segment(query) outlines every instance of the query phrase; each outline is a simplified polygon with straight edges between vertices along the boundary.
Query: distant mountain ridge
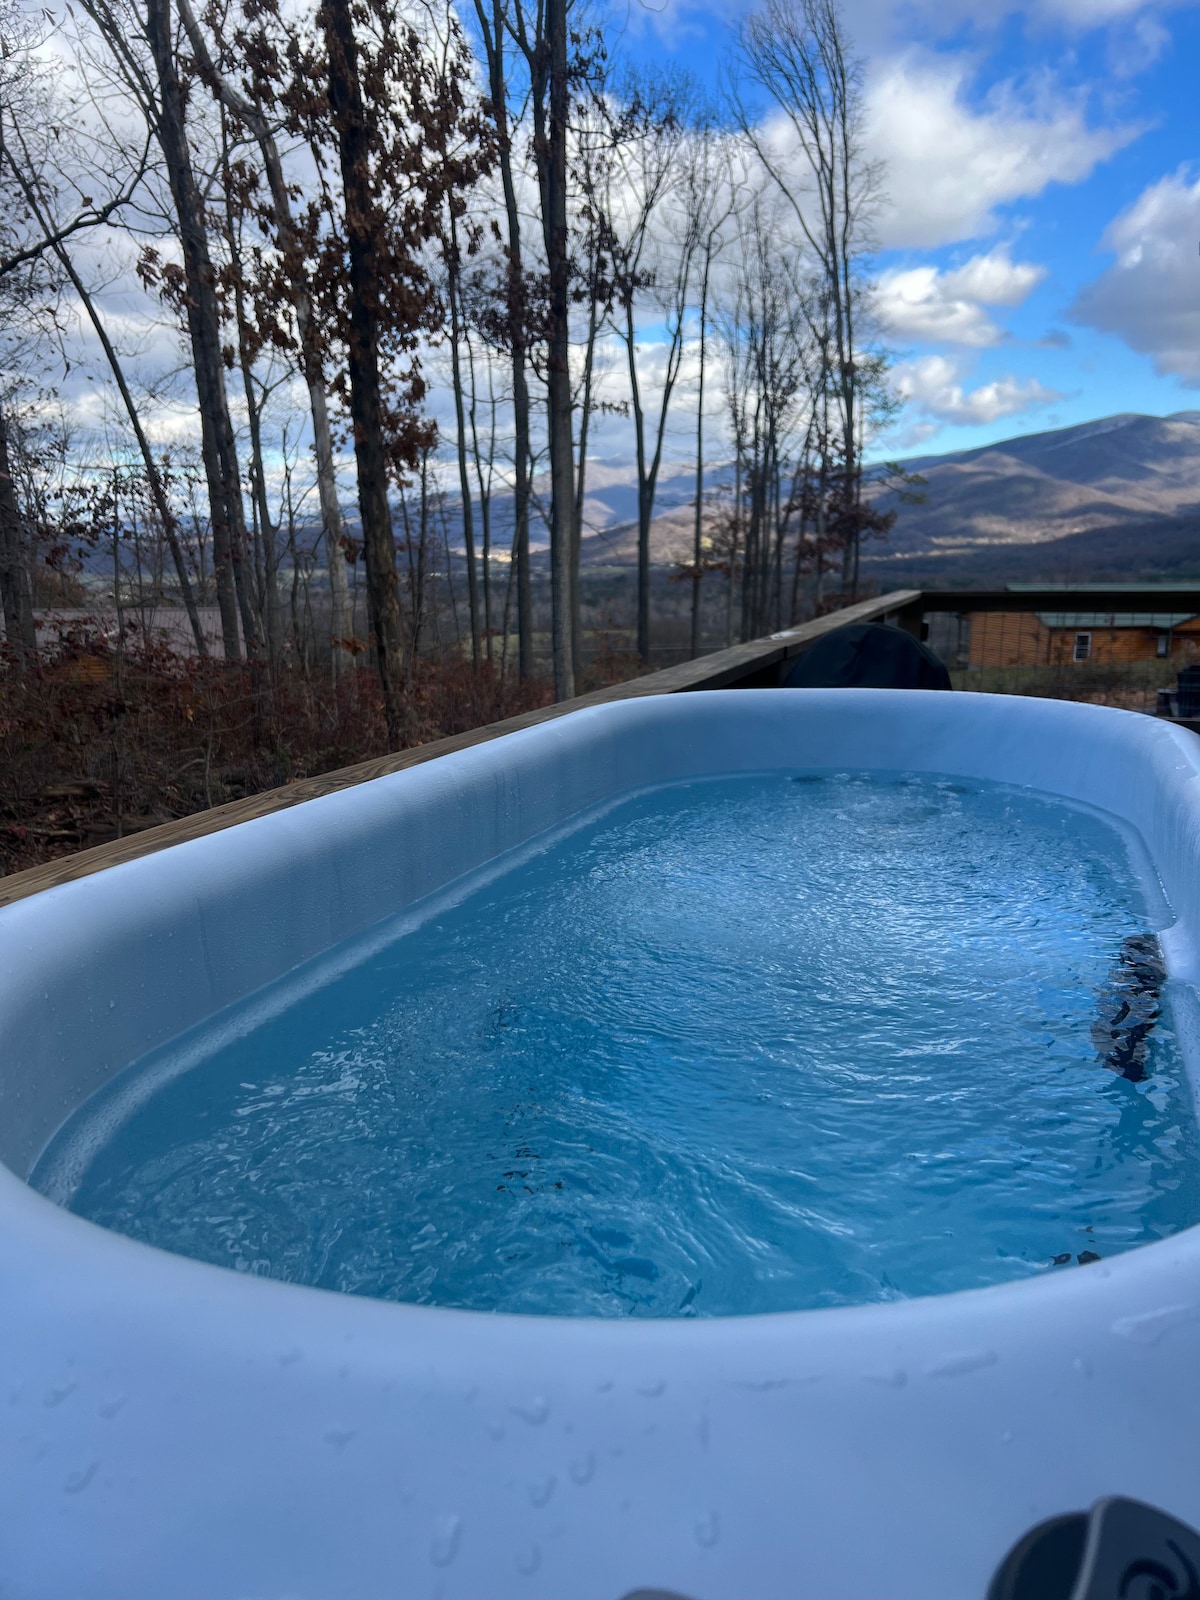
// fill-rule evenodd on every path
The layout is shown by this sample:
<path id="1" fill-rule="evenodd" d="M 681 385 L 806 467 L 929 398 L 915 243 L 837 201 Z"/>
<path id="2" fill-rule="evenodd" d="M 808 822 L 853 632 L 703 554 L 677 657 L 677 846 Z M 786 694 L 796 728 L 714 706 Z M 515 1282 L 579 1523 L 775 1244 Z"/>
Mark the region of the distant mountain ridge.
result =
<path id="1" fill-rule="evenodd" d="M 885 584 L 992 584 L 1010 580 L 1123 581 L 1155 575 L 1200 578 L 1200 409 L 1160 417 L 1125 413 L 1062 429 L 1020 436 L 967 451 L 907 458 L 900 465 L 924 479 L 921 504 L 884 493 L 880 503 L 898 513 L 888 540 L 864 547 L 866 570 Z M 586 565 L 629 564 L 636 547 L 636 491 L 631 463 L 589 462 L 583 560 Z M 689 559 L 694 519 L 694 466 L 664 462 L 652 537 L 653 561 L 662 565 Z M 706 468 L 708 486 L 726 482 L 732 473 L 728 462 Z M 546 536 L 539 527 L 535 545 Z"/>
<path id="2" fill-rule="evenodd" d="M 893 494 L 882 495 L 881 504 L 897 509 L 897 522 L 885 546 L 871 547 L 868 564 L 880 576 L 983 581 L 1005 569 L 1016 577 L 1121 578 L 1152 573 L 1200 575 L 1200 409 L 1159 417 L 1125 413 L 1072 427 L 1019 437 L 969 451 L 910 458 L 901 465 L 924 478 L 923 504 L 904 504 Z"/>

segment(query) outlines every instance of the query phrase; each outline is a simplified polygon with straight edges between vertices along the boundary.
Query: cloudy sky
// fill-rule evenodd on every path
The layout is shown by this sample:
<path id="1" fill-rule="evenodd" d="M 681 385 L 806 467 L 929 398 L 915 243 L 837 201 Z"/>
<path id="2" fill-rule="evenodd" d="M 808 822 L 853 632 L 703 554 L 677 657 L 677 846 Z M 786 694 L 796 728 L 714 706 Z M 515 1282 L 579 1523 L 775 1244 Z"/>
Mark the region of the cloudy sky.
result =
<path id="1" fill-rule="evenodd" d="M 896 451 L 955 449 L 1124 411 L 1167 413 L 1200 405 L 1200 4 L 1127 0 L 911 0 L 846 0 L 847 24 L 865 64 L 870 152 L 886 162 L 888 202 L 877 226 L 880 306 L 907 406 L 887 445 Z M 738 0 L 629 0 L 627 43 L 639 59 L 678 63 L 713 87 L 732 49 Z"/>
<path id="2" fill-rule="evenodd" d="M 1200 9 L 1200 0 L 1018 0 L 895 0 L 843 0 L 849 32 L 864 62 L 868 153 L 885 165 L 887 204 L 876 222 L 878 303 L 905 407 L 896 426 L 875 448 L 890 456 L 948 451 L 1131 410 L 1157 414 L 1200 407 Z M 155 387 L 146 418 L 159 443 L 195 437 L 194 403 L 179 373 L 179 330 L 135 282 L 128 250 L 100 233 L 78 247 L 113 330 L 141 381 Z M 742 0 L 599 0 L 610 45 L 640 62 L 684 67 L 715 94 L 732 56 Z M 113 398 L 89 329 L 80 326 L 81 363 L 54 375 L 78 427 L 108 428 Z M 696 340 L 691 338 L 665 444 L 668 462 L 692 459 Z M 590 454 L 628 472 L 633 451 L 629 423 L 613 413 L 593 418 Z M 428 361 L 429 403 L 449 443 L 455 431 L 444 351 Z M 712 373 L 707 399 L 709 450 L 727 449 L 719 372 Z M 649 393 L 654 394 L 665 352 L 648 326 L 637 357 Z M 607 341 L 604 398 L 619 400 L 625 388 L 615 336 Z M 288 427 L 303 427 L 300 390 Z"/>

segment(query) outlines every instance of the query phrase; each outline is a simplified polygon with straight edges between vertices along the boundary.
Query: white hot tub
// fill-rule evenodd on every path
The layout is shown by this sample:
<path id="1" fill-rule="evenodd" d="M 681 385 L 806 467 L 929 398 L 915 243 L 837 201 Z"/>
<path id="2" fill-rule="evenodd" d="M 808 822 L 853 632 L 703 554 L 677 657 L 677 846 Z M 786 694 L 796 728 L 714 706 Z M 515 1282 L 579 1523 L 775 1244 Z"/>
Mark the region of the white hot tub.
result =
<path id="1" fill-rule="evenodd" d="M 1088 1267 L 980 1290 L 838 1309 L 679 1321 L 510 1316 L 387 1303 L 234 1273 L 133 1242 L 56 1207 L 23 1181 L 66 1117 L 132 1062 L 341 942 L 622 793 L 686 777 L 794 768 L 924 772 L 1025 786 L 1114 814 L 1140 834 L 1172 907 L 1161 945 L 1176 989 L 1196 983 L 1200 903 L 1200 741 L 1137 714 L 1024 698 L 853 690 L 758 691 L 649 698 L 587 710 L 56 888 L 0 912 L 0 1593 L 24 1600 L 507 1600 L 611 1600 L 654 1586 L 703 1600 L 980 1600 L 1004 1552 L 1036 1521 L 1116 1493 L 1148 1501 L 1192 1524 L 1200 1522 L 1200 1232 L 1195 1227 Z M 1186 1003 L 1174 1017 L 1191 1070 Z"/>

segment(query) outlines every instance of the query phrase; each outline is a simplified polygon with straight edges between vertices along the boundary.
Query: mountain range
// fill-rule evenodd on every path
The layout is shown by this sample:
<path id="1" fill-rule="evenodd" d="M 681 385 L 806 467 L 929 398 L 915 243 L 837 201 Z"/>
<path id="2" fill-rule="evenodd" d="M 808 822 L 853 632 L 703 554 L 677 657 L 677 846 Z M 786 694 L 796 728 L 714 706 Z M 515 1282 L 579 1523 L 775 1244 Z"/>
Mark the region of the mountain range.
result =
<path id="1" fill-rule="evenodd" d="M 898 513 L 887 540 L 864 547 L 866 571 L 886 586 L 998 584 L 1009 580 L 1122 581 L 1140 577 L 1200 578 L 1200 413 L 1199 409 L 1161 417 L 1126 413 L 1063 429 L 1026 435 L 974 450 L 906 459 L 898 464 L 918 481 L 905 491 L 881 493 L 879 504 Z M 622 567 L 634 562 L 636 546 L 636 492 L 632 464 L 615 459 L 589 462 L 583 555 L 584 565 Z M 688 560 L 693 535 L 695 467 L 665 461 L 658 489 L 651 553 L 657 566 Z M 705 473 L 710 487 L 729 481 L 731 467 L 719 463 Z M 544 528 L 534 528 L 534 548 L 545 542 Z"/>
<path id="2" fill-rule="evenodd" d="M 886 583 L 985 583 L 1020 578 L 1078 581 L 1158 576 L 1200 577 L 1200 411 L 1185 411 L 1162 417 L 1126 413 L 1073 427 L 1019 437 L 975 450 L 903 460 L 904 471 L 920 476 L 919 503 L 905 503 L 892 493 L 881 496 L 881 503 L 897 510 L 897 521 L 886 542 L 864 551 L 870 571 Z"/>
<path id="3" fill-rule="evenodd" d="M 1054 431 L 1030 434 L 969 451 L 909 458 L 898 463 L 913 481 L 903 494 L 891 489 L 878 495 L 879 504 L 898 513 L 888 538 L 863 546 L 863 575 L 885 587 L 994 586 L 1010 581 L 1130 581 L 1141 578 L 1200 579 L 1200 414 L 1199 410 L 1158 417 L 1128 413 Z M 597 583 L 622 593 L 637 558 L 637 492 L 633 462 L 615 457 L 588 460 L 581 563 Z M 652 535 L 652 563 L 661 576 L 690 558 L 694 535 L 695 467 L 691 462 L 666 460 L 660 470 Z M 547 484 L 539 479 L 530 531 L 535 575 L 543 582 L 548 572 Z M 512 541 L 513 498 L 502 491 L 494 495 L 491 511 L 493 548 L 506 553 Z M 105 545 L 85 554 L 85 581 L 94 586 L 111 582 L 111 557 Z M 715 503 L 715 491 L 732 483 L 732 463 L 711 463 L 705 474 L 709 510 Z M 445 507 L 452 529 L 460 516 L 457 495 L 449 491 Z"/>

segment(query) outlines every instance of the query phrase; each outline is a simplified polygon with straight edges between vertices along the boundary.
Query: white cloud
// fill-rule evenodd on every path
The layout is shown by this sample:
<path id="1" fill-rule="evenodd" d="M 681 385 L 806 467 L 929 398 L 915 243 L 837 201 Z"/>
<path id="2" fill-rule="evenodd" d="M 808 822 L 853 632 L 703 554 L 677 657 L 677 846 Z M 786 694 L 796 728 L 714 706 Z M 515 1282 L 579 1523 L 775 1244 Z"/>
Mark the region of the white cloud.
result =
<path id="1" fill-rule="evenodd" d="M 1070 314 L 1073 320 L 1123 339 L 1133 350 L 1150 356 L 1159 374 L 1178 376 L 1190 385 L 1200 386 L 1200 267 L 1196 245 L 1200 237 L 1200 178 L 1189 182 L 1190 174 L 1183 169 L 1146 188 L 1134 203 L 1116 218 L 1104 235 L 1103 244 L 1117 256 L 1113 265 L 1079 294 Z"/>
<path id="2" fill-rule="evenodd" d="M 900 364 L 892 372 L 894 388 L 918 412 L 939 422 L 960 425 L 986 425 L 1008 416 L 1017 415 L 1052 403 L 1063 396 L 1046 388 L 1036 379 L 1021 380 L 1009 375 L 969 390 L 964 389 L 962 364 L 945 355 L 931 355 Z"/>
<path id="3" fill-rule="evenodd" d="M 955 22 L 966 16 L 982 22 L 995 22 L 1010 14 L 1025 13 L 1040 21 L 1055 19 L 1081 31 L 1097 28 L 1142 12 L 1163 9 L 1155 0 L 1006 0 L 960 0 L 947 6 L 947 0 L 922 0 L 922 8 L 927 15 L 946 15 L 948 9 Z"/>
<path id="4" fill-rule="evenodd" d="M 1108 43 L 1107 58 L 1109 70 L 1115 77 L 1129 79 L 1147 70 L 1171 47 L 1171 36 L 1158 17 L 1152 14 L 1144 14 L 1133 18 L 1128 26 L 1111 30 Z"/>
<path id="5" fill-rule="evenodd" d="M 1161 9 L 1145 0 L 1049 0 L 1048 4 L 1043 0 L 1047 12 L 1080 29 L 1087 29 L 1106 25 L 1138 14 Z"/>
<path id="6" fill-rule="evenodd" d="M 842 0 L 848 29 L 857 49 L 867 52 L 894 44 L 899 38 L 912 38 L 917 28 L 924 37 L 951 37 L 969 23 L 980 29 L 999 28 L 1009 16 L 1025 15 L 1034 26 L 1059 26 L 1076 35 L 1147 17 L 1154 21 L 1160 13 L 1192 4 L 1197 0 L 906 0 Z M 705 20 L 713 16 L 723 20 L 735 20 L 751 8 L 754 0 L 646 0 L 631 9 L 627 26 L 635 37 L 652 30 L 667 42 L 676 43 L 683 37 L 706 37 Z"/>
<path id="7" fill-rule="evenodd" d="M 1138 28 L 1144 18 L 1154 27 L 1161 13 L 1197 2 L 1193 0 L 913 0 L 898 6 L 895 0 L 845 0 L 845 16 L 858 47 L 870 50 L 907 36 L 911 40 L 915 24 L 925 36 L 949 38 L 967 23 L 981 29 L 999 28 L 1010 15 L 1025 15 L 1033 27 L 1059 26 L 1076 35 L 1128 23 Z M 720 0 L 715 8 L 725 15 L 742 9 L 734 0 Z"/>
<path id="8" fill-rule="evenodd" d="M 1135 127 L 1092 128 L 1079 101 L 1056 94 L 1049 81 L 1029 93 L 1008 82 L 993 90 L 978 109 L 968 104 L 969 65 L 965 58 L 911 53 L 880 62 L 872 69 L 867 86 L 867 137 L 871 156 L 885 163 L 884 189 L 888 198 L 877 224 L 881 244 L 887 247 L 934 246 L 985 235 L 997 228 L 996 208 L 1040 195 L 1051 183 L 1078 183 L 1137 134 Z"/>
<path id="9" fill-rule="evenodd" d="M 987 306 L 1015 307 L 1021 304 L 1045 276 L 1045 268 L 1032 263 L 1014 262 L 1005 247 L 997 247 L 986 254 L 976 255 L 959 268 L 946 272 L 930 265 L 887 271 L 880 276 L 874 301 L 879 319 L 890 334 L 905 339 L 984 347 L 1002 343 L 1006 335 L 983 308 Z"/>

